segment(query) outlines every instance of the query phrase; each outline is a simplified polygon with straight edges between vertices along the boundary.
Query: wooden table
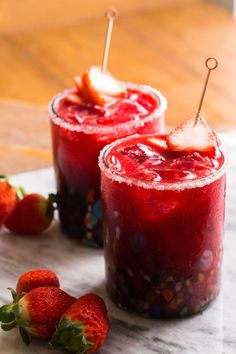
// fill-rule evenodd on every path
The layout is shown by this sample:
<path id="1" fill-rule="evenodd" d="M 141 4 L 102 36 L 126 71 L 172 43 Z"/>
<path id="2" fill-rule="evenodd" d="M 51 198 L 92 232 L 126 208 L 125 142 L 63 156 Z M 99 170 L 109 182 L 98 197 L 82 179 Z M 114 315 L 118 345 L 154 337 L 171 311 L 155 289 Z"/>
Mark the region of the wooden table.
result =
<path id="1" fill-rule="evenodd" d="M 0 35 L 1 57 L 0 64 L 0 111 L 1 115 L 0 134 L 0 172 L 11 173 L 30 170 L 51 165 L 50 138 L 47 111 L 47 103 L 54 94 L 71 85 L 73 76 L 81 73 L 90 65 L 101 61 L 106 23 L 103 17 L 103 11 L 110 3 L 105 0 L 100 2 L 88 1 L 60 0 L 56 9 L 54 1 L 50 0 L 44 5 L 30 0 L 18 1 L 1 0 Z M 167 126 L 173 126 L 195 113 L 206 72 L 204 65 L 205 57 L 216 56 L 220 64 L 218 69 L 213 73 L 203 110 L 210 124 L 218 130 L 227 130 L 236 127 L 235 114 L 236 91 L 234 85 L 236 77 L 236 25 L 230 14 L 221 8 L 201 0 L 170 0 L 152 1 L 117 0 L 112 3 L 120 10 L 121 15 L 115 26 L 109 60 L 109 70 L 120 79 L 149 84 L 159 89 L 168 97 L 169 105 L 167 116 Z"/>

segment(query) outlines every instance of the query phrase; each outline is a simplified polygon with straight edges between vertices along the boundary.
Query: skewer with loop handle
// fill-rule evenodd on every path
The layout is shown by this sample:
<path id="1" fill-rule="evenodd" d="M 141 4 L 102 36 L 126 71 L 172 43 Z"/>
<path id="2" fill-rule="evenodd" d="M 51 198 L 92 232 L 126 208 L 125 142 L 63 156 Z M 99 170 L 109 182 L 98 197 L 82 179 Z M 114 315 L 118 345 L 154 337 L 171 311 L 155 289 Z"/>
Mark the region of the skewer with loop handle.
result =
<path id="1" fill-rule="evenodd" d="M 206 90 L 211 72 L 212 70 L 216 69 L 218 65 L 218 61 L 214 58 L 212 57 L 210 57 L 206 59 L 205 64 L 208 70 L 204 86 L 200 100 L 197 112 L 195 118 L 195 126 L 197 125 L 200 118 L 200 114 L 203 102 L 205 96 Z"/>
<path id="2" fill-rule="evenodd" d="M 103 55 L 102 65 L 101 70 L 103 74 L 106 71 L 108 59 L 109 52 L 111 39 L 112 32 L 114 20 L 116 20 L 118 17 L 118 11 L 114 8 L 109 8 L 105 13 L 105 15 L 108 20 L 107 30 L 106 35 L 104 50 Z"/>

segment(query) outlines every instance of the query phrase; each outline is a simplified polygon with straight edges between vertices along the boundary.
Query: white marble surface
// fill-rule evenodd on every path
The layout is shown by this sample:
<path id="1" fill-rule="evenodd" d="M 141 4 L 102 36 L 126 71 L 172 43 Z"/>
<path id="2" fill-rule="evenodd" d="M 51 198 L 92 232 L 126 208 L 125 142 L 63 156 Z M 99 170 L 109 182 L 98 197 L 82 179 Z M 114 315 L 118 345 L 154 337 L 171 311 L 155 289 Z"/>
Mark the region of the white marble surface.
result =
<path id="1" fill-rule="evenodd" d="M 155 354 L 236 354 L 236 306 L 235 302 L 236 288 L 236 199 L 236 157 L 236 133 L 223 135 L 223 139 L 228 156 L 228 182 L 227 205 L 225 232 L 225 247 L 222 291 L 216 301 L 202 314 L 194 317 L 177 320 L 147 320 L 125 313 L 117 308 L 107 299 L 104 287 L 104 268 L 103 251 L 85 248 L 65 238 L 60 232 L 56 221 L 49 231 L 42 235 L 34 238 L 17 236 L 8 233 L 4 230 L 0 231 L 0 305 L 9 301 L 8 287 L 14 287 L 19 274 L 34 268 L 51 268 L 59 275 L 63 289 L 78 297 L 83 293 L 93 291 L 104 297 L 108 304 L 112 327 L 108 340 L 104 346 L 98 353 L 103 354 Z M 53 353 L 40 341 L 33 341 L 30 348 L 21 343 L 17 331 L 15 330 L 8 333 L 0 331 L 0 354 L 46 354 Z M 44 194 L 55 190 L 52 169 L 47 169 L 15 176 L 11 179 L 17 184 L 23 185 L 28 191 L 40 192 Z"/>

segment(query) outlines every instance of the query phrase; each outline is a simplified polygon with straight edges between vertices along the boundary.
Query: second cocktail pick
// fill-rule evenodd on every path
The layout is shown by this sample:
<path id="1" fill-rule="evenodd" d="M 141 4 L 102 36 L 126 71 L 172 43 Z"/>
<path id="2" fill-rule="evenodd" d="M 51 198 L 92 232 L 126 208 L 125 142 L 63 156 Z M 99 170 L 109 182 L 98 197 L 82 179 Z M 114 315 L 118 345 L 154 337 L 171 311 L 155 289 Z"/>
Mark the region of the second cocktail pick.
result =
<path id="1" fill-rule="evenodd" d="M 206 59 L 205 64 L 208 70 L 200 100 L 198 108 L 196 115 L 192 118 L 186 121 L 181 124 L 170 133 L 167 138 L 167 144 L 169 148 L 174 151 L 184 151 L 188 152 L 197 151 L 213 151 L 214 153 L 216 147 L 218 147 L 221 143 L 218 137 L 215 133 L 209 126 L 206 121 L 204 117 L 200 114 L 208 83 L 211 71 L 217 68 L 218 64 L 217 59 L 209 57 L 211 58 Z"/>
<path id="2" fill-rule="evenodd" d="M 204 85 L 204 87 L 201 96 L 198 108 L 195 118 L 195 124 L 196 126 L 199 121 L 200 114 L 204 98 L 206 91 L 206 90 L 209 80 L 210 75 L 212 70 L 216 69 L 218 65 L 218 61 L 214 58 L 212 57 L 210 57 L 206 59 L 205 64 L 208 70 L 206 78 Z"/>
<path id="3" fill-rule="evenodd" d="M 112 32 L 114 20 L 116 20 L 118 16 L 118 11 L 114 8 L 109 8 L 105 13 L 105 15 L 108 20 L 107 30 L 106 35 L 104 50 L 103 55 L 102 65 L 101 70 L 103 74 L 106 71 L 108 59 L 109 52 L 111 39 Z"/>

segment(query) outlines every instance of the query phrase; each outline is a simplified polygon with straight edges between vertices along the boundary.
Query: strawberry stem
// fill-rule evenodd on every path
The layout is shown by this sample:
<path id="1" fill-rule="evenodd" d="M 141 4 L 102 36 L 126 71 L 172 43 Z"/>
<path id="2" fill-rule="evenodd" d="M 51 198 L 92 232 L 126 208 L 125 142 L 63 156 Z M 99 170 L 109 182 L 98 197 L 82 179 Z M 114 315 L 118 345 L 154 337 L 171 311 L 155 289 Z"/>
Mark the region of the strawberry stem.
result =
<path id="1" fill-rule="evenodd" d="M 18 201 L 24 198 L 27 194 L 25 190 L 22 186 L 18 187 L 17 186 L 16 190 Z"/>
<path id="2" fill-rule="evenodd" d="M 11 288 L 8 288 L 12 295 L 13 300 L 12 304 L 7 305 L 3 305 L 0 309 L 0 317 L 1 327 L 4 331 L 8 331 L 18 326 L 19 326 L 19 330 L 24 343 L 27 345 L 29 344 L 29 336 L 25 329 L 26 328 L 31 326 L 31 324 L 20 317 L 20 308 L 18 303 L 19 301 L 25 294 L 17 294 L 15 290 Z"/>
<path id="3" fill-rule="evenodd" d="M 49 218 L 53 218 L 54 214 L 54 212 L 57 208 L 57 204 L 58 198 L 56 194 L 50 193 L 48 196 L 47 203 L 47 207 L 46 214 Z"/>

